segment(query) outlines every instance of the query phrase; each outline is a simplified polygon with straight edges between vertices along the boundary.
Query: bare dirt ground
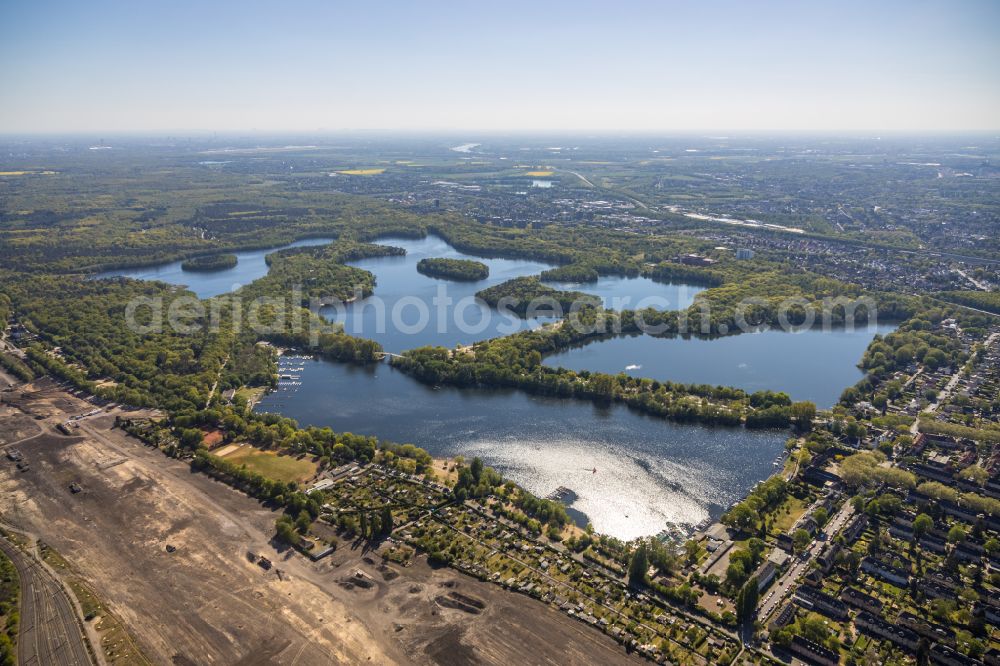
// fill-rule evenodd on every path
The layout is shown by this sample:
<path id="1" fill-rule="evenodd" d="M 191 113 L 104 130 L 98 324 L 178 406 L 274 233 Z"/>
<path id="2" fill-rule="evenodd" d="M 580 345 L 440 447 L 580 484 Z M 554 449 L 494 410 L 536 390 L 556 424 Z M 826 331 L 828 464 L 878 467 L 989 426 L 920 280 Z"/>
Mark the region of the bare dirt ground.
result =
<path id="1" fill-rule="evenodd" d="M 113 414 L 85 419 L 72 438 L 52 429 L 65 416 L 86 412 L 94 407 L 62 391 L 49 389 L 17 404 L 32 415 L 43 413 L 45 433 L 17 444 L 32 466 L 29 472 L 18 472 L 9 460 L 0 457 L 0 509 L 7 521 L 52 545 L 127 625 L 151 661 L 167 664 L 329 664 L 333 663 L 496 664 L 610 664 L 635 662 L 624 650 L 602 634 L 538 602 L 446 569 L 434 570 L 419 559 L 412 567 L 384 569 L 379 560 L 345 544 L 332 556 L 315 564 L 292 552 L 278 553 L 270 543 L 276 515 L 251 499 L 188 468 L 113 428 Z M 276 563 L 268 573 L 249 560 L 247 552 L 263 554 Z M 0 412 L 0 440 L 9 439 L 7 423 L 13 412 Z M 349 582 L 360 568 L 365 575 L 361 585 Z M 72 482 L 83 488 L 78 494 L 70 492 Z"/>
<path id="2" fill-rule="evenodd" d="M 362 560 L 360 568 L 354 552 L 333 557 L 330 565 L 341 572 L 340 581 L 347 579 L 359 568 L 369 574 L 375 586 L 370 588 L 342 586 L 356 600 L 350 605 L 362 621 L 401 644 L 412 663 L 445 664 L 606 664 L 635 663 L 620 646 L 593 629 L 537 601 L 476 580 L 447 569 L 431 569 L 422 558 L 403 570 L 391 564 L 383 573 L 378 559 L 373 565 Z"/>
<path id="3" fill-rule="evenodd" d="M 43 432 L 43 427 L 32 417 L 9 405 L 0 404 L 0 446 L 16 444 L 20 441 L 39 434 Z"/>

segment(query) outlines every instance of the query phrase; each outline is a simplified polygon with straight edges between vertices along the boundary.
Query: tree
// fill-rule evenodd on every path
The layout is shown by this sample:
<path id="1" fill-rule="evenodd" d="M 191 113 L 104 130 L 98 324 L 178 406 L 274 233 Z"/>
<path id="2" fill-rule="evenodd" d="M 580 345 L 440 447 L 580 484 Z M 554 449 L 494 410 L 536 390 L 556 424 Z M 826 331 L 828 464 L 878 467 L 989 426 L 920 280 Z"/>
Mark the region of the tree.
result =
<path id="1" fill-rule="evenodd" d="M 388 506 L 382 507 L 381 513 L 380 526 L 382 535 L 390 535 L 393 529 L 393 519 L 391 510 Z"/>
<path id="2" fill-rule="evenodd" d="M 867 430 L 866 426 L 852 419 L 848 421 L 845 430 L 845 434 L 849 437 L 853 439 L 858 443 L 867 436 Z"/>
<path id="3" fill-rule="evenodd" d="M 740 561 L 731 561 L 727 567 L 726 574 L 726 585 L 733 588 L 741 584 L 746 580 L 747 574 L 746 568 L 744 563 Z"/>
<path id="4" fill-rule="evenodd" d="M 956 524 L 949 531 L 947 536 L 948 542 L 956 544 L 965 540 L 966 536 L 966 532 L 963 526 Z"/>
<path id="5" fill-rule="evenodd" d="M 295 529 L 293 522 L 289 516 L 283 514 L 276 522 L 276 539 L 291 546 L 297 546 L 301 538 Z"/>
<path id="6" fill-rule="evenodd" d="M 647 548 L 645 543 L 641 543 L 633 553 L 628 572 L 628 581 L 630 586 L 636 588 L 646 586 L 649 566 Z"/>
<path id="7" fill-rule="evenodd" d="M 201 445 L 203 441 L 203 433 L 197 429 L 185 428 L 180 432 L 180 443 L 184 448 L 193 449 Z"/>
<path id="8" fill-rule="evenodd" d="M 984 486 L 989 479 L 989 473 L 982 467 L 978 465 L 971 465 L 963 469 L 959 474 L 959 478 L 970 481 L 981 487 Z"/>
<path id="9" fill-rule="evenodd" d="M 758 580 L 756 576 L 752 576 L 742 587 L 737 596 L 736 601 L 737 619 L 740 624 L 744 624 L 752 620 L 756 617 L 756 609 L 759 599 Z"/>
<path id="10" fill-rule="evenodd" d="M 298 532 L 302 534 L 307 534 L 312 523 L 312 517 L 306 509 L 304 509 L 299 512 L 295 522 L 295 526 Z"/>
<path id="11" fill-rule="evenodd" d="M 816 407 L 814 403 L 806 401 L 796 402 L 791 405 L 791 414 L 795 422 L 798 429 L 803 432 L 811 430 L 816 414 Z"/>
<path id="12" fill-rule="evenodd" d="M 752 530 L 756 523 L 757 515 L 746 503 L 742 502 L 735 506 L 722 517 L 723 523 L 739 532 L 748 532 Z"/>
<path id="13" fill-rule="evenodd" d="M 793 534 L 793 547 L 796 552 L 803 552 L 808 546 L 812 539 L 809 533 L 803 529 L 798 529 Z"/>
<path id="14" fill-rule="evenodd" d="M 611 400 L 614 395 L 614 378 L 610 375 L 601 373 L 597 373 L 591 376 L 590 381 L 591 389 L 596 396 L 606 400 Z"/>
<path id="15" fill-rule="evenodd" d="M 694 564 L 697 560 L 700 551 L 700 547 L 697 541 L 693 539 L 689 539 L 684 543 L 685 557 L 688 564 Z"/>
<path id="16" fill-rule="evenodd" d="M 829 518 L 828 511 L 824 508 L 820 506 L 813 514 L 813 518 L 818 526 L 822 527 L 828 522 Z"/>
<path id="17" fill-rule="evenodd" d="M 920 513 L 915 519 L 913 523 L 913 530 L 915 538 L 919 539 L 933 528 L 934 524 L 933 518 L 925 513 Z"/>

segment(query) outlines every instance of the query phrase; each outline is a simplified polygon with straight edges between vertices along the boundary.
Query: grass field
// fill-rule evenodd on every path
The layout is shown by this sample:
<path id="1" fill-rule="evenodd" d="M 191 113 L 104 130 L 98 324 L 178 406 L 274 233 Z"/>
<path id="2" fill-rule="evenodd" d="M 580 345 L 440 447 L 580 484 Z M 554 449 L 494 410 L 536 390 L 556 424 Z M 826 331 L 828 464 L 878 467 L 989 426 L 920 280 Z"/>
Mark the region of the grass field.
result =
<path id="1" fill-rule="evenodd" d="M 778 510 L 771 526 L 771 531 L 776 535 L 787 531 L 804 512 L 807 507 L 806 503 L 794 496 L 790 496 Z"/>
<path id="2" fill-rule="evenodd" d="M 279 455 L 270 451 L 263 451 L 248 445 L 242 445 L 222 456 L 226 461 L 239 465 L 245 465 L 250 470 L 272 479 L 285 482 L 293 481 L 301 483 L 315 475 L 318 466 L 309 459 L 300 459 L 288 456 Z"/>
<path id="3" fill-rule="evenodd" d="M 539 177 L 544 177 L 553 175 L 554 171 L 529 171 L 524 173 L 526 176 Z"/>
<path id="4" fill-rule="evenodd" d="M 369 168 L 367 169 L 357 169 L 341 170 L 336 173 L 345 175 L 366 176 L 382 174 L 386 168 Z"/>

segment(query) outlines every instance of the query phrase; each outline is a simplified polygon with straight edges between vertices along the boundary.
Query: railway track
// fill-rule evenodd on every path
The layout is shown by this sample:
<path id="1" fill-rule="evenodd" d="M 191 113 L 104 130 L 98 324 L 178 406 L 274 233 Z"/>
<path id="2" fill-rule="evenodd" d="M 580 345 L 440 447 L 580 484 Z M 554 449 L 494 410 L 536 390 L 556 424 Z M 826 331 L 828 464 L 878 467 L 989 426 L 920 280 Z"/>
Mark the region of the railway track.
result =
<path id="1" fill-rule="evenodd" d="M 10 558 L 18 572 L 21 590 L 19 635 L 17 645 L 19 666 L 94 666 L 85 641 L 79 619 L 73 606 L 62 587 L 42 565 L 4 539 L 0 539 L 0 549 Z"/>

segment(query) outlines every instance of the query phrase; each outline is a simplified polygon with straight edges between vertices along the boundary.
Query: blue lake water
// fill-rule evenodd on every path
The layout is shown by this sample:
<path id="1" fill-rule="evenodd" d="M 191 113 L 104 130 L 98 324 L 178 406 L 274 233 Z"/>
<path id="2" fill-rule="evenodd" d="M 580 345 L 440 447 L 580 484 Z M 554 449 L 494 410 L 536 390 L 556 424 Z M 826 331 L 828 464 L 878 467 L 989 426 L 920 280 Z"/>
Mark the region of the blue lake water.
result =
<path id="1" fill-rule="evenodd" d="M 305 425 L 315 425 L 417 445 L 440 457 L 477 456 L 541 497 L 564 485 L 579 495 L 572 508 L 585 514 L 597 530 L 625 539 L 658 533 L 670 524 L 694 525 L 720 515 L 724 508 L 744 495 L 757 482 L 779 469 L 772 463 L 782 452 L 787 433 L 678 424 L 638 414 L 620 405 L 601 407 L 582 401 L 534 396 L 518 391 L 476 389 L 434 388 L 420 383 L 385 364 L 362 368 L 324 361 L 282 357 L 281 372 L 292 372 L 301 384 L 283 386 L 263 399 L 256 409 L 281 413 Z"/>
<path id="2" fill-rule="evenodd" d="M 437 456 L 477 455 L 538 495 L 546 495 L 559 486 L 570 487 L 578 497 L 572 508 L 585 514 L 598 530 L 625 539 L 656 533 L 671 524 L 693 525 L 719 516 L 724 508 L 774 471 L 787 433 L 680 425 L 634 413 L 622 406 L 597 407 L 587 402 L 538 397 L 521 392 L 427 387 L 384 364 L 363 368 L 321 361 L 282 357 L 282 373 L 295 376 L 262 400 L 257 409 L 279 412 L 306 425 L 319 425 L 419 445 Z M 613 372 L 626 371 L 661 379 L 788 391 L 795 399 L 809 399 L 824 407 L 832 404 L 843 389 L 861 378 L 855 365 L 875 331 L 791 334 L 777 333 L 748 334 L 709 341 L 636 337 L 607 340 L 549 357 L 548 364 Z M 423 257 L 475 258 L 455 250 L 439 237 L 419 239 L 385 238 L 378 242 L 406 248 L 407 256 L 366 259 L 352 263 L 376 275 L 375 295 L 323 313 L 344 325 L 347 332 L 378 340 L 387 351 L 398 353 L 418 346 L 466 344 L 540 324 L 542 319 L 525 321 L 501 315 L 473 297 L 477 291 L 515 277 L 537 274 L 551 266 L 540 262 L 487 258 L 491 276 L 480 282 L 452 282 L 417 274 L 416 263 Z M 237 267 L 210 273 L 181 271 L 179 261 L 158 267 L 106 273 L 186 285 L 202 299 L 227 292 L 266 274 L 265 256 L 274 249 L 238 253 Z M 554 286 L 599 295 L 611 308 L 685 308 L 700 288 L 658 283 L 645 278 L 604 277 L 594 284 Z M 311 239 L 293 245 L 320 245 L 330 239 Z"/>
<path id="3" fill-rule="evenodd" d="M 546 365 L 576 370 L 590 370 L 615 374 L 622 372 L 634 376 L 678 382 L 733 386 L 752 392 L 765 389 L 785 391 L 795 400 L 810 400 L 821 408 L 828 408 L 836 403 L 844 389 L 860 381 L 864 375 L 857 365 L 875 334 L 887 335 L 895 326 L 883 325 L 872 328 L 860 327 L 854 330 L 808 331 L 793 333 L 772 330 L 707 340 L 642 336 L 623 337 L 604 340 L 549 356 L 544 361 Z"/>
<path id="4" fill-rule="evenodd" d="M 349 262 L 353 266 L 372 272 L 376 279 L 375 293 L 370 297 L 320 311 L 328 319 L 343 324 L 347 333 L 379 341 L 386 351 L 397 353 L 426 345 L 452 347 L 513 333 L 552 320 L 546 317 L 525 320 L 497 311 L 474 297 L 478 291 L 518 277 L 537 275 L 554 265 L 535 261 L 476 257 L 460 252 L 439 237 L 429 236 L 422 239 L 387 237 L 377 242 L 406 249 L 406 256 L 378 257 Z M 324 245 L 332 241 L 328 237 L 303 240 L 277 248 L 237 252 L 238 264 L 233 268 L 216 271 L 183 271 L 179 261 L 143 268 L 107 271 L 94 277 L 123 276 L 186 286 L 201 299 L 233 291 L 267 274 L 266 255 L 288 247 Z M 645 278 L 602 277 L 598 282 L 581 285 L 551 285 L 557 288 L 571 289 L 600 296 L 608 307 L 631 308 L 639 304 L 665 309 L 687 308 L 701 287 L 661 283 Z M 474 259 L 487 265 L 491 271 L 488 278 L 473 283 L 444 280 L 417 273 L 416 266 L 420 259 L 432 257 Z"/>
<path id="5" fill-rule="evenodd" d="M 546 317 L 527 321 L 497 311 L 474 297 L 477 292 L 514 278 L 539 274 L 553 265 L 533 261 L 475 257 L 458 251 L 441 238 L 430 236 L 422 239 L 382 238 L 378 243 L 405 248 L 406 256 L 379 257 L 350 262 L 354 266 L 370 271 L 377 277 L 374 295 L 336 309 L 330 308 L 321 311 L 329 320 L 340 322 L 348 333 L 378 341 L 386 351 L 397 353 L 425 345 L 452 347 L 508 334 L 530 327 L 538 326 Z M 687 308 L 701 288 L 655 282 L 647 278 L 602 277 L 597 283 L 550 285 L 556 288 L 576 290 L 600 296 L 608 307 L 630 308 L 639 302 L 663 309 Z M 416 264 L 420 259 L 433 257 L 473 259 L 487 265 L 491 271 L 488 278 L 473 283 L 438 279 L 417 273 Z"/>
<path id="6" fill-rule="evenodd" d="M 331 238 L 313 238 L 302 240 L 277 248 L 232 252 L 238 259 L 238 263 L 235 267 L 216 271 L 183 271 L 180 260 L 155 266 L 130 269 L 107 271 L 94 276 L 98 278 L 122 276 L 142 280 L 158 280 L 166 283 L 186 286 L 202 300 L 233 291 L 267 274 L 268 268 L 265 261 L 266 255 L 280 249 L 291 247 L 323 245 L 333 242 Z"/>

